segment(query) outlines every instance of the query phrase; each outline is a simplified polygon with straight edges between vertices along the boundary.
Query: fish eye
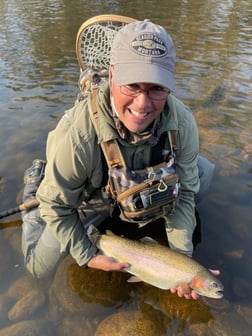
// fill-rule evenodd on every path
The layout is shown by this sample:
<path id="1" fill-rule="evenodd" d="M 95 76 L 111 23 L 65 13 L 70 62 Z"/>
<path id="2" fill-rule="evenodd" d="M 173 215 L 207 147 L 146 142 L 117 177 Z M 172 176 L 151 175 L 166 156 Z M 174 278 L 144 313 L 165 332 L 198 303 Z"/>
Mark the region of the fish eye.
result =
<path id="1" fill-rule="evenodd" d="M 213 288 L 218 288 L 218 284 L 215 282 L 213 282 L 212 285 Z"/>

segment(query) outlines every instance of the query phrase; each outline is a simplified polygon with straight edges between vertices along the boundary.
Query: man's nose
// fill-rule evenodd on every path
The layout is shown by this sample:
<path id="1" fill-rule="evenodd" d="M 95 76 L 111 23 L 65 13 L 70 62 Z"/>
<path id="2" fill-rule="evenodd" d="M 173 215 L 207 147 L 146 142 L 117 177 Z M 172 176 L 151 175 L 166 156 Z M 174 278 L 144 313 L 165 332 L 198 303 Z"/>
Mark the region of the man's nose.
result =
<path id="1" fill-rule="evenodd" d="M 141 91 L 137 97 L 136 96 L 135 101 L 138 105 L 140 107 L 145 106 L 143 107 L 150 106 L 152 105 L 152 102 L 150 98 L 149 99 L 148 91 Z"/>

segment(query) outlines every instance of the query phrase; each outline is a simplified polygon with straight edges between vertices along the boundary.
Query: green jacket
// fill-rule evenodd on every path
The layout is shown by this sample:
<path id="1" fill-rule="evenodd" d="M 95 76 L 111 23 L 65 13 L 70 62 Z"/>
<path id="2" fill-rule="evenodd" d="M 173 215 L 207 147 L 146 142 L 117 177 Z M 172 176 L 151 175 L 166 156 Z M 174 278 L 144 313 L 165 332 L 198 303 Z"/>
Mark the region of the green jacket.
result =
<path id="1" fill-rule="evenodd" d="M 99 145 L 100 141 L 117 138 L 127 166 L 132 169 L 141 169 L 150 165 L 151 146 L 146 144 L 130 145 L 120 138 L 114 126 L 113 120 L 108 111 L 110 105 L 108 84 L 106 83 L 100 87 L 97 98 L 99 121 L 99 134 L 97 135 L 90 117 L 89 105 L 86 98 L 71 109 L 66 111 L 55 129 L 49 133 L 46 152 L 47 158 L 47 164 L 44 178 L 37 192 L 37 197 L 40 202 L 40 209 L 41 215 L 61 245 L 61 251 L 68 251 L 80 266 L 85 265 L 96 251 L 96 247 L 91 243 L 81 222 L 77 209 L 80 204 L 91 195 L 92 191 L 101 187 L 103 175 L 101 159 L 101 150 Z M 180 148 L 177 152 L 177 172 L 180 178 L 181 190 L 181 197 L 174 214 L 168 216 L 170 224 L 167 231 L 170 247 L 186 254 L 193 254 L 192 235 L 196 224 L 194 213 L 194 194 L 199 191 L 199 183 L 197 163 L 199 146 L 196 122 L 190 110 L 174 96 L 169 95 L 164 110 L 161 115 L 161 126 L 158 131 L 159 135 L 172 129 L 179 129 Z M 178 121 L 174 119 L 174 109 L 176 109 Z"/>

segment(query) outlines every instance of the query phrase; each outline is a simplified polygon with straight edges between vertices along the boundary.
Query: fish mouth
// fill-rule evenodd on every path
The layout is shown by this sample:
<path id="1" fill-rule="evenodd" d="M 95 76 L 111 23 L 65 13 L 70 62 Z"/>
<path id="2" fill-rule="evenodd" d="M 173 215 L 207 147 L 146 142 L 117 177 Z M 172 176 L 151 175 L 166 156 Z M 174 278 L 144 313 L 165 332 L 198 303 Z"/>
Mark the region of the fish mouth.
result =
<path id="1" fill-rule="evenodd" d="M 212 298 L 219 299 L 223 298 L 223 288 L 220 288 L 215 291 L 210 291 L 208 296 L 206 293 L 205 296 Z"/>
<path id="2" fill-rule="evenodd" d="M 223 292 L 220 290 L 213 293 L 214 292 L 206 293 L 202 291 L 199 291 L 195 290 L 200 296 L 214 299 L 219 299 L 223 298 Z"/>
<path id="3" fill-rule="evenodd" d="M 192 289 L 199 294 L 201 296 L 215 299 L 219 299 L 223 298 L 224 295 L 223 292 L 224 289 L 222 288 L 216 289 L 215 291 L 211 290 L 207 291 L 209 290 L 204 291 L 206 290 L 201 290 L 194 288 Z"/>
<path id="4" fill-rule="evenodd" d="M 216 292 L 215 291 L 214 296 L 211 297 L 215 298 L 223 298 L 223 294 L 222 290 L 220 290 Z"/>
<path id="5" fill-rule="evenodd" d="M 222 283 L 218 283 L 220 284 L 216 284 L 216 290 L 214 291 L 215 297 L 216 298 L 223 298 L 224 293 L 223 295 L 224 285 L 223 287 Z"/>

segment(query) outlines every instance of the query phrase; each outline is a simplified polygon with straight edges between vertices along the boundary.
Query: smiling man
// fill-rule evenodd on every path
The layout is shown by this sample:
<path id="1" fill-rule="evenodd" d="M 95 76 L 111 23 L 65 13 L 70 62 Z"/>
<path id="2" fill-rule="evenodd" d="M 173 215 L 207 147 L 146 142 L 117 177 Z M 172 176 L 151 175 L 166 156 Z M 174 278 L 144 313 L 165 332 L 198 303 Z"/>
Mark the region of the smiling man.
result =
<path id="1" fill-rule="evenodd" d="M 109 74 L 109 79 L 102 82 L 95 94 L 89 93 L 62 117 L 55 130 L 49 133 L 47 144 L 47 161 L 45 175 L 37 191 L 36 196 L 40 203 L 40 207 L 23 213 L 23 249 L 26 267 L 36 277 L 46 277 L 65 254 L 70 254 L 80 266 L 101 269 L 107 271 L 117 270 L 122 272 L 128 265 L 127 260 L 123 263 L 101 254 L 89 239 L 86 231 L 90 225 L 102 226 L 104 222 L 114 224 L 115 231 L 126 236 L 133 225 L 137 238 L 149 227 L 158 228 L 161 222 L 170 247 L 192 257 L 193 247 L 192 237 L 196 226 L 195 213 L 195 200 L 197 195 L 202 195 L 210 184 L 213 167 L 207 160 L 199 157 L 199 146 L 197 126 L 191 111 L 172 94 L 175 90 L 174 68 L 175 64 L 175 54 L 173 41 L 164 28 L 146 20 L 128 23 L 117 33 L 112 44 Z M 103 158 L 109 156 L 102 150 L 104 142 L 116 144 L 117 155 L 122 158 L 123 164 L 111 164 Z M 32 180 L 26 184 L 24 192 L 24 201 L 34 197 L 34 188 Z M 187 287 L 177 288 L 179 296 L 196 297 Z"/>
<path id="2" fill-rule="evenodd" d="M 140 133 L 143 131 L 157 119 L 164 107 L 165 102 L 169 93 L 169 90 L 163 87 L 154 84 L 142 83 L 117 86 L 114 81 L 114 74 L 113 67 L 111 67 L 111 92 L 114 102 L 114 110 L 120 120 L 129 131 L 135 133 Z"/>

